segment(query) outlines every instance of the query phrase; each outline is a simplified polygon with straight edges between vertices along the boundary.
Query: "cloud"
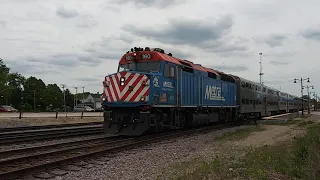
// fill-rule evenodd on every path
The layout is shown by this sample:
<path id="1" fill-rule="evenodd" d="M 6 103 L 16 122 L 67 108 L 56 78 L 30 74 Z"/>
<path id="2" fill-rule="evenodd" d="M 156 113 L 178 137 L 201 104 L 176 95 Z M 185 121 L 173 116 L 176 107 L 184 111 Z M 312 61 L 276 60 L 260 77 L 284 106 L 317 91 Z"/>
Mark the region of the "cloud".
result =
<path id="1" fill-rule="evenodd" d="M 300 74 L 304 77 L 309 77 L 314 80 L 314 86 L 320 86 L 316 81 L 320 76 L 316 67 L 320 65 L 317 59 L 319 55 L 319 46 L 320 34 L 320 26 L 316 24 L 320 19 L 316 14 L 320 5 L 320 1 L 311 0 L 306 3 L 296 0 L 290 1 L 290 6 L 285 2 L 273 0 L 265 0 L 240 2 L 235 0 L 222 1 L 156 0 L 118 0 L 104 1 L 88 1 L 84 0 L 70 1 L 62 4 L 52 0 L 38 1 L 26 0 L 22 1 L 4 1 L 0 7 L 0 55 L 12 69 L 26 76 L 34 75 L 48 83 L 83 85 L 87 91 L 97 92 L 102 90 L 101 80 L 106 75 L 116 72 L 119 61 L 122 55 L 132 47 L 159 47 L 179 58 L 188 60 L 198 64 L 209 65 L 216 69 L 228 72 L 247 79 L 259 81 L 259 52 L 262 52 L 264 78 L 269 81 L 295 77 Z M 299 94 L 299 89 L 296 84 L 284 82 L 281 86 L 293 94 Z M 296 13 L 300 7 L 304 7 L 303 13 Z M 75 79 L 81 76 L 88 79 Z"/>
<path id="2" fill-rule="evenodd" d="M 264 80 L 263 82 L 266 84 L 282 84 L 289 81 L 285 80 Z M 293 82 L 292 79 L 291 81 Z"/>
<path id="3" fill-rule="evenodd" d="M 0 20 L 0 28 L 6 28 L 7 22 L 3 20 Z"/>
<path id="4" fill-rule="evenodd" d="M 159 41 L 163 43 L 178 44 L 185 44 L 192 45 L 196 44 L 201 46 L 212 41 L 216 41 L 222 39 L 230 30 L 233 24 L 233 20 L 231 16 L 223 16 L 213 23 L 212 24 L 212 20 L 208 20 L 196 19 L 198 20 L 192 19 L 194 20 L 184 18 L 182 19 L 170 19 L 167 25 L 161 25 L 161 28 L 155 28 L 151 26 L 149 27 L 137 27 L 133 25 L 127 25 L 123 26 L 123 30 L 124 30 L 138 36 L 142 36 L 153 39 Z"/>
<path id="5" fill-rule="evenodd" d="M 278 46 L 283 46 L 285 42 L 288 38 L 287 36 L 283 35 L 275 34 L 277 35 L 273 34 L 271 34 L 267 36 L 258 37 L 254 37 L 252 38 L 256 41 L 254 42 L 260 43 L 264 43 L 269 46 L 269 47 L 274 48 Z"/>
<path id="6" fill-rule="evenodd" d="M 25 60 L 21 61 L 10 61 L 6 62 L 10 68 L 11 70 L 11 72 L 17 72 L 23 75 L 28 74 L 34 74 L 38 75 L 45 74 L 52 74 L 57 73 L 57 70 L 51 67 L 47 64 L 48 65 L 43 65 L 42 62 L 36 61 L 32 61 Z"/>
<path id="7" fill-rule="evenodd" d="M 163 8 L 167 8 L 171 6 L 176 5 L 187 2 L 187 0 L 114 0 L 113 2 L 120 4 L 131 3 L 138 6 L 139 7 L 150 7 Z"/>
<path id="8" fill-rule="evenodd" d="M 286 36 L 282 35 L 272 35 L 270 36 L 265 39 L 265 43 L 268 45 L 270 46 L 268 47 L 274 47 L 281 46 L 285 43 L 284 42 L 287 38 Z"/>
<path id="9" fill-rule="evenodd" d="M 100 62 L 101 64 L 101 59 L 97 59 L 101 57 L 92 56 L 82 53 L 57 53 L 59 54 L 55 54 L 50 57 L 49 63 L 52 64 L 60 66 L 65 66 L 66 68 L 79 66 L 80 65 L 84 65 L 97 66 Z"/>
<path id="10" fill-rule="evenodd" d="M 284 61 L 270 61 L 271 64 L 276 65 L 287 65 L 291 63 L 292 62 Z"/>
<path id="11" fill-rule="evenodd" d="M 288 52 L 282 51 L 284 52 L 277 52 L 269 51 L 265 53 L 264 52 L 262 58 L 266 57 L 270 57 L 283 58 L 291 57 L 295 55 L 296 54 L 298 53 L 296 52 Z"/>
<path id="12" fill-rule="evenodd" d="M 82 15 L 80 19 L 80 23 L 76 25 L 78 26 L 77 27 L 90 29 L 95 27 L 99 24 L 98 23 L 92 15 Z"/>
<path id="13" fill-rule="evenodd" d="M 64 8 L 66 7 L 58 7 L 56 11 L 56 15 L 62 18 L 67 18 L 65 19 L 72 18 L 73 18 L 79 15 L 79 14 L 76 10 L 68 9 Z"/>
<path id="14" fill-rule="evenodd" d="M 85 81 L 88 82 L 86 81 L 92 82 L 93 81 L 97 81 L 98 77 L 88 76 L 84 76 L 82 77 L 78 77 L 74 79 L 81 81 Z"/>
<path id="15" fill-rule="evenodd" d="M 300 33 L 301 36 L 307 39 L 311 40 L 320 41 L 320 29 L 308 29 Z"/>
<path id="16" fill-rule="evenodd" d="M 239 51 L 243 52 L 248 50 L 246 43 L 249 39 L 241 38 L 236 38 L 228 35 L 231 31 L 233 24 L 233 17 L 229 15 L 225 15 L 220 17 L 216 21 L 200 19 L 185 19 L 187 18 L 173 19 L 169 20 L 168 24 L 162 24 L 163 28 L 143 27 L 137 27 L 131 24 L 123 26 L 123 30 L 132 34 L 136 36 L 142 36 L 148 39 L 151 39 L 165 44 L 184 45 L 188 45 L 192 47 L 196 46 L 196 47 L 211 53 L 216 53 L 219 55 L 226 56 L 225 52 Z"/>
<path id="17" fill-rule="evenodd" d="M 221 65 L 214 65 L 212 67 L 211 65 L 211 69 L 212 68 L 219 71 L 227 73 L 231 73 L 244 71 L 248 71 L 250 69 L 246 66 L 242 65 L 227 65 L 223 64 Z M 209 68 L 210 66 L 208 66 Z"/>

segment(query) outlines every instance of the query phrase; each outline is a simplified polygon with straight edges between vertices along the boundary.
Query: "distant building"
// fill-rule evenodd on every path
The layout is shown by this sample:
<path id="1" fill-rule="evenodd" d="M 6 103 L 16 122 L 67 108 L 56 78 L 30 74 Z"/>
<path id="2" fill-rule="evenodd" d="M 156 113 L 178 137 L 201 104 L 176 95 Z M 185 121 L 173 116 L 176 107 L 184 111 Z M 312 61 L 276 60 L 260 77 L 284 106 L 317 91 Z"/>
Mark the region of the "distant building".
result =
<path id="1" fill-rule="evenodd" d="M 89 106 L 94 109 L 96 110 L 101 108 L 102 98 L 102 93 L 101 95 L 98 91 L 96 94 L 92 94 L 92 93 L 88 95 L 85 99 L 80 100 L 82 104 L 86 105 L 84 106 Z"/>

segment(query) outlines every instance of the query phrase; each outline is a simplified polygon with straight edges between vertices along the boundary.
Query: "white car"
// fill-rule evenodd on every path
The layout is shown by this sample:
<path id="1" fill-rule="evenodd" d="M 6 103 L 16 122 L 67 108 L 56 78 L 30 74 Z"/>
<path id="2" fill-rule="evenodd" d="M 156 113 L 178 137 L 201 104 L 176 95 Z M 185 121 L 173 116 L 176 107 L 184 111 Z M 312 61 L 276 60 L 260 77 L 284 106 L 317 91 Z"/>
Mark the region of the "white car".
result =
<path id="1" fill-rule="evenodd" d="M 88 106 L 84 106 L 85 110 L 85 111 L 89 112 L 93 112 L 96 111 L 92 108 Z"/>
<path id="2" fill-rule="evenodd" d="M 76 112 L 94 112 L 94 109 L 89 106 L 75 106 L 73 111 Z"/>

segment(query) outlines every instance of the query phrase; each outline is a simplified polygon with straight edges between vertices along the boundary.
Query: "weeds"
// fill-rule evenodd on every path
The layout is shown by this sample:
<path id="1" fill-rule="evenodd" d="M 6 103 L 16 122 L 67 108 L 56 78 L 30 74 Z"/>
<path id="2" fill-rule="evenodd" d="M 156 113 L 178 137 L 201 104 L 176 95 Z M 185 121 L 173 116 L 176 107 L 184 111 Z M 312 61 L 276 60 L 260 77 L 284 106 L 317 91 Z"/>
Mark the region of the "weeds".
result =
<path id="1" fill-rule="evenodd" d="M 242 151 L 246 152 L 244 156 L 237 157 L 237 161 L 231 157 L 232 152 L 224 152 L 227 158 L 219 157 L 215 157 L 212 159 L 203 159 L 199 158 L 170 167 L 170 174 L 169 179 L 182 179 L 186 180 L 191 179 L 232 179 L 232 178 L 257 179 L 320 179 L 320 124 L 313 124 L 313 121 L 308 121 L 304 122 L 300 122 L 297 126 L 303 126 L 312 125 L 307 128 L 307 133 L 304 137 L 295 138 L 291 141 L 281 143 L 273 146 L 267 145 L 257 148 L 239 149 L 237 150 L 233 149 L 233 151 Z M 225 139 L 232 140 L 247 137 L 251 132 L 263 130 L 263 128 L 259 126 L 254 126 L 247 129 L 243 129 L 232 133 L 228 133 L 219 138 L 225 140 Z"/>

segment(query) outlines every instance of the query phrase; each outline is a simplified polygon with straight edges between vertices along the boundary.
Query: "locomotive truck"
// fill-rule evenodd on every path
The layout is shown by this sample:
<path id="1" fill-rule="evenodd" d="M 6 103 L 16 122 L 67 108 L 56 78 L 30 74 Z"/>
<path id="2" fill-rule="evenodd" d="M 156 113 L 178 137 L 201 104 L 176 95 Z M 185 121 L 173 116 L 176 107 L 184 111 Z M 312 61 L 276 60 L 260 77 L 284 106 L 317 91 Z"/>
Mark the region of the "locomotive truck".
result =
<path id="1" fill-rule="evenodd" d="M 223 123 L 231 121 L 246 121 L 276 114 L 299 111 L 306 108 L 307 100 L 303 99 L 258 83 L 231 74 L 227 74 L 211 68 L 205 67 L 200 64 L 196 64 L 190 61 L 173 57 L 171 53 L 166 54 L 164 50 L 160 48 L 139 48 L 135 47 L 123 55 L 120 60 L 117 72 L 109 75 L 105 76 L 103 83 L 103 99 L 102 106 L 104 110 L 104 129 L 105 133 L 109 134 L 133 136 L 139 136 L 148 132 L 158 132 L 175 129 L 179 129 L 210 124 L 216 122 Z"/>

